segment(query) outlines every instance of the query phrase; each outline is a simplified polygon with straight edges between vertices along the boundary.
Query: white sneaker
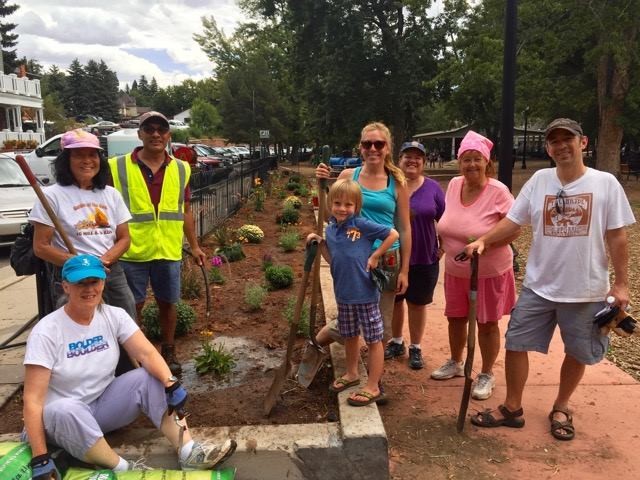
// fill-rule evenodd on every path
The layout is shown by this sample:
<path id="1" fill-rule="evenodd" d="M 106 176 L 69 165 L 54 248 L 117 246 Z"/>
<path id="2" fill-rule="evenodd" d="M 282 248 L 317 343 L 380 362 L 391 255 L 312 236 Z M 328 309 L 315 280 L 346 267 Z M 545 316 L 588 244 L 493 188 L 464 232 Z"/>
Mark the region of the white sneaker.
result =
<path id="1" fill-rule="evenodd" d="M 457 362 L 452 359 L 448 359 L 446 363 L 436 370 L 431 373 L 431 378 L 438 380 L 444 380 L 449 379 L 455 377 L 460 377 L 464 376 L 464 362 Z"/>
<path id="2" fill-rule="evenodd" d="M 146 464 L 146 460 L 144 457 L 140 457 L 138 460 L 134 461 L 128 461 L 129 465 L 128 467 L 128 471 L 146 471 L 153 470 L 152 468 L 147 466 Z"/>
<path id="3" fill-rule="evenodd" d="M 474 387 L 472 391 L 472 398 L 479 400 L 486 400 L 492 395 L 492 391 L 495 385 L 495 379 L 492 374 L 480 373 L 477 377 Z"/>
<path id="4" fill-rule="evenodd" d="M 195 442 L 191 452 L 185 461 L 180 460 L 180 466 L 183 471 L 196 470 L 209 470 L 222 463 L 230 457 L 234 452 L 237 445 L 234 440 L 227 440 L 220 446 L 207 441 L 201 442 Z"/>

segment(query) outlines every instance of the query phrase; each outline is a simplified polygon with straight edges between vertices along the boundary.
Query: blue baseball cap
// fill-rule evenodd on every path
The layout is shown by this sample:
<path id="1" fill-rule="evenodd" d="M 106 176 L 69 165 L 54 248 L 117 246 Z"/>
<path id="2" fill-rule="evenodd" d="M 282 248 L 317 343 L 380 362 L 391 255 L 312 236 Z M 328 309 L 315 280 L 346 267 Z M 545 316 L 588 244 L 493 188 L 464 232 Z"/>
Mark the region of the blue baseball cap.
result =
<path id="1" fill-rule="evenodd" d="M 400 150 L 400 154 L 401 154 L 405 151 L 413 148 L 418 150 L 421 151 L 426 157 L 426 150 L 423 144 L 417 141 L 411 141 L 407 142 L 404 142 L 401 147 Z"/>
<path id="2" fill-rule="evenodd" d="M 100 259 L 93 255 L 83 254 L 72 257 L 65 262 L 62 269 L 62 279 L 70 283 L 77 283 L 88 278 L 106 279 L 106 273 L 103 265 Z"/>

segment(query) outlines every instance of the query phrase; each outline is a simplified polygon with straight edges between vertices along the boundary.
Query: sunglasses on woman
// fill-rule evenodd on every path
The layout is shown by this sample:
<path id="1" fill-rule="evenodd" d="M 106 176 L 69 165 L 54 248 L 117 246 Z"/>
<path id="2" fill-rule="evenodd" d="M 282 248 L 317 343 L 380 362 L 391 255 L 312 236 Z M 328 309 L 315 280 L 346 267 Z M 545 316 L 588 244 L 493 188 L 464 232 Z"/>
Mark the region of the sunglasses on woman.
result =
<path id="1" fill-rule="evenodd" d="M 169 132 L 169 130 L 170 130 L 168 126 L 160 125 L 156 125 L 146 124 L 141 127 L 141 130 L 146 134 L 150 135 L 154 134 L 156 131 L 160 134 L 163 135 Z"/>
<path id="2" fill-rule="evenodd" d="M 386 146 L 387 142 L 382 140 L 370 141 L 366 140 L 360 142 L 361 147 L 365 149 L 366 150 L 372 149 L 372 145 L 377 150 L 381 150 Z"/>

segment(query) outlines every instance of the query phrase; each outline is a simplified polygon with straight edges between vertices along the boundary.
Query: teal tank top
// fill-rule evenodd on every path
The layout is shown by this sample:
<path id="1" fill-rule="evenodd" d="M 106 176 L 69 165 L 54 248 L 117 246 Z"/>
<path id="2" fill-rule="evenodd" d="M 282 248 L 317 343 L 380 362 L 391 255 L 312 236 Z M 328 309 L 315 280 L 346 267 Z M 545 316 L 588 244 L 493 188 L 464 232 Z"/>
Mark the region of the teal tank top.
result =
<path id="1" fill-rule="evenodd" d="M 362 207 L 360 214 L 365 218 L 377 223 L 391 228 L 395 228 L 395 214 L 396 208 L 395 185 L 395 180 L 391 174 L 388 174 L 387 188 L 380 190 L 370 190 L 361 185 L 360 186 L 363 198 Z M 356 167 L 354 171 L 352 179 L 358 183 L 359 176 L 361 172 L 361 167 Z M 399 241 L 397 240 L 390 249 L 399 249 Z M 383 242 L 376 240 L 373 245 L 374 250 Z"/>

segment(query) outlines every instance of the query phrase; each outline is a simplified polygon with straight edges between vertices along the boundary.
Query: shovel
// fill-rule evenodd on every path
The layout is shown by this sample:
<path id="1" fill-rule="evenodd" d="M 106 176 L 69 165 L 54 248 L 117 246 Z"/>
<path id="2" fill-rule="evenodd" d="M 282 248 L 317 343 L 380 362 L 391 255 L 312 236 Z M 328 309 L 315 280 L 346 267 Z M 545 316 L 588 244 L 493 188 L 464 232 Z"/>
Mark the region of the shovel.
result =
<path id="1" fill-rule="evenodd" d="M 478 272 L 478 254 L 474 251 L 471 261 L 471 274 L 469 296 L 469 309 L 467 318 L 468 322 L 467 355 L 465 361 L 464 372 L 465 380 L 463 393 L 459 412 L 457 420 L 457 433 L 463 432 L 468 407 L 470 399 L 471 388 L 473 383 L 472 374 L 475 346 L 476 326 Z M 467 255 L 461 254 L 456 256 L 456 260 L 465 260 Z"/>
<path id="2" fill-rule="evenodd" d="M 320 270 L 321 256 L 317 255 L 313 266 L 312 287 L 309 321 L 309 334 L 310 338 L 305 347 L 296 377 L 299 384 L 307 389 L 327 357 L 328 353 L 324 348 L 317 343 L 315 331 L 315 322 L 317 314 L 317 304 L 319 300 L 320 292 Z M 326 179 L 319 179 L 318 190 L 319 203 L 318 214 L 318 219 L 316 227 L 316 235 L 323 236 L 324 217 L 326 209 Z"/>
<path id="3" fill-rule="evenodd" d="M 277 398 L 291 369 L 291 358 L 306 293 L 306 290 L 312 266 L 317 255 L 318 247 L 317 242 L 311 242 L 307 247 L 305 254 L 304 273 L 299 289 L 293 316 L 290 326 L 288 338 L 286 354 L 283 362 L 276 372 L 272 383 L 263 403 L 263 411 L 265 416 L 269 415 L 277 400 Z"/>

